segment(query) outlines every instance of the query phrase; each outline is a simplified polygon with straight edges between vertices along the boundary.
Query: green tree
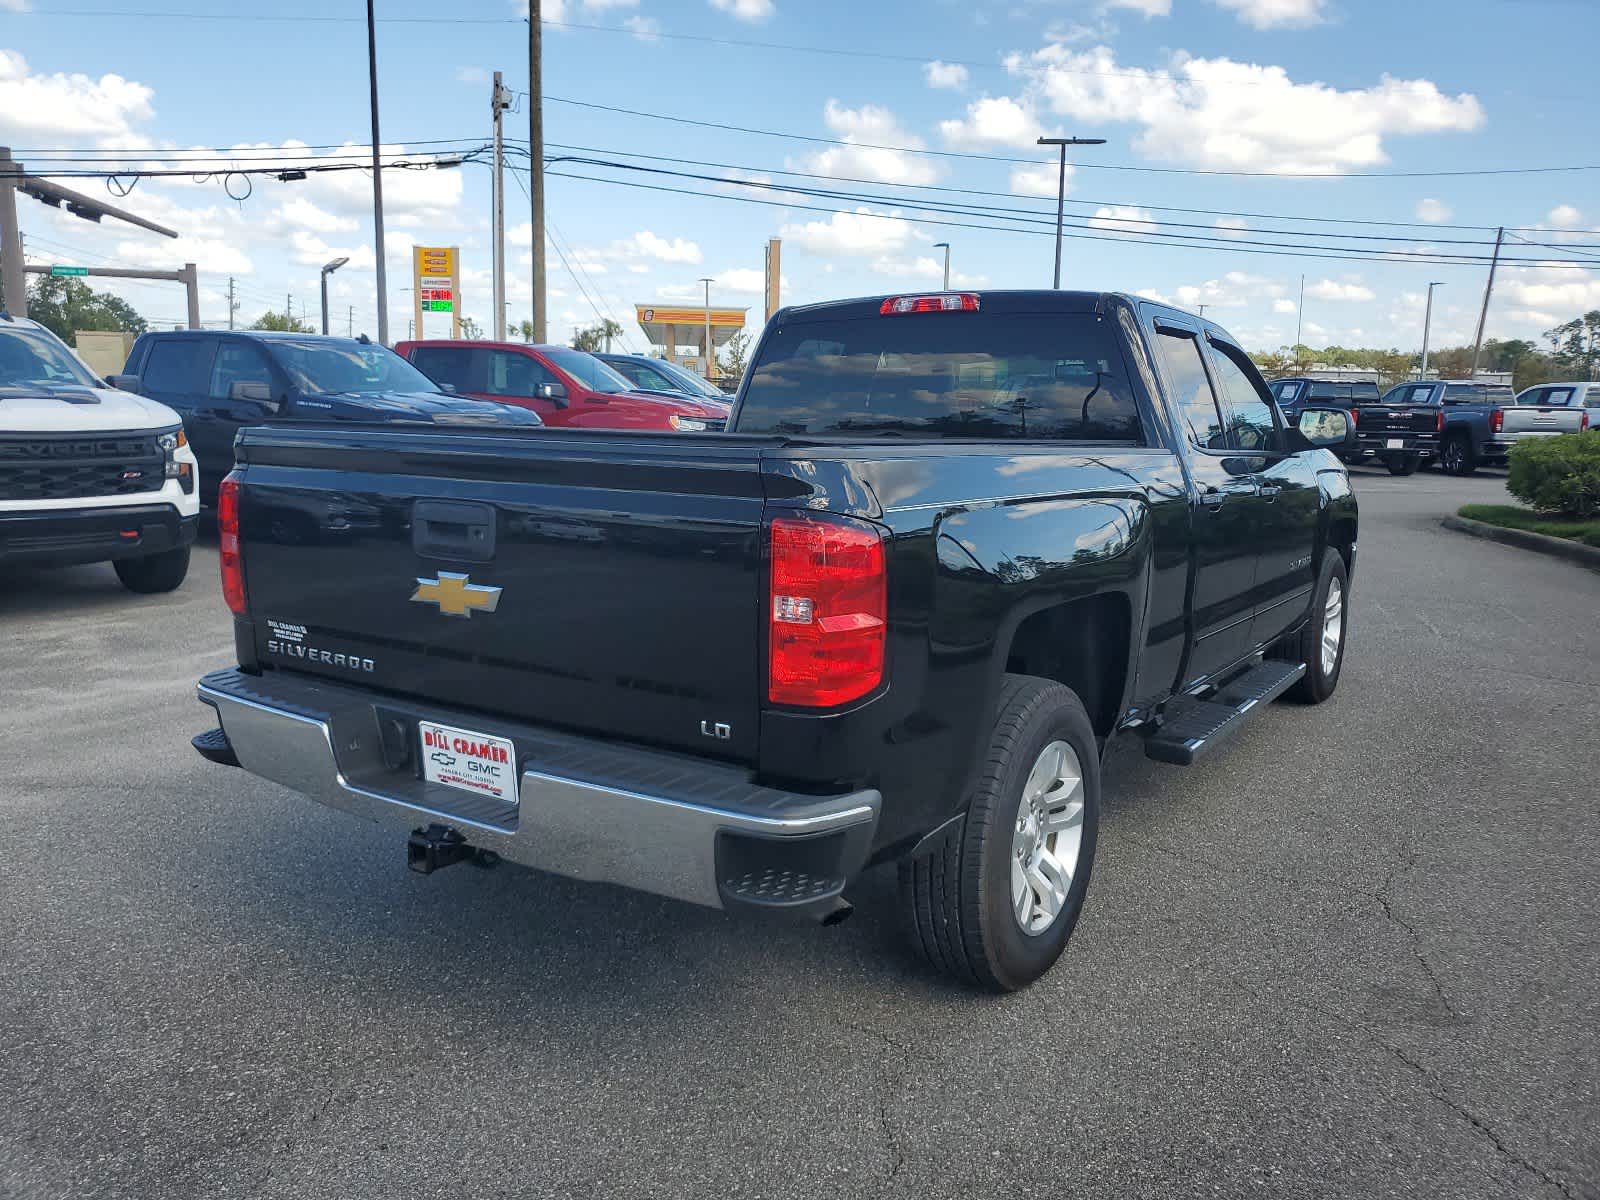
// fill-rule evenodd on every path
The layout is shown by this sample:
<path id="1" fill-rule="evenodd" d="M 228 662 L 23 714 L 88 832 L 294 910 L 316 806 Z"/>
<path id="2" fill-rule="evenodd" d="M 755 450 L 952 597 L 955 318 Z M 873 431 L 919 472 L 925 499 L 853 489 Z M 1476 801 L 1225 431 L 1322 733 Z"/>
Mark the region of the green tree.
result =
<path id="1" fill-rule="evenodd" d="M 717 364 L 718 372 L 723 379 L 742 380 L 747 364 L 750 339 L 748 332 L 741 329 L 731 337 L 725 345 Z"/>
<path id="2" fill-rule="evenodd" d="M 612 339 L 620 336 L 622 332 L 621 326 L 610 318 L 603 319 L 596 325 L 573 331 L 572 348 L 584 351 L 593 352 L 608 348 Z"/>
<path id="3" fill-rule="evenodd" d="M 293 318 L 281 313 L 269 311 L 257 319 L 249 328 L 253 330 L 284 332 L 307 333 L 313 332 L 311 326 L 298 318 Z"/>
<path id="4" fill-rule="evenodd" d="M 1544 339 L 1551 344 L 1551 357 L 1562 373 L 1586 380 L 1593 379 L 1600 364 L 1600 309 L 1596 309 L 1545 332 Z"/>
<path id="5" fill-rule="evenodd" d="M 462 317 L 460 321 L 460 332 L 462 337 L 468 340 L 481 340 L 484 336 L 482 328 L 473 317 Z"/>
<path id="6" fill-rule="evenodd" d="M 522 337 L 525 342 L 532 343 L 534 339 L 535 328 L 531 320 L 524 319 L 519 322 L 516 328 L 516 332 Z"/>
<path id="7" fill-rule="evenodd" d="M 149 324 L 125 301 L 109 293 L 97 292 L 80 280 L 66 277 L 38 276 L 28 284 L 28 315 L 49 329 L 69 345 L 73 344 L 75 331 L 119 331 L 140 334 L 147 330 Z"/>

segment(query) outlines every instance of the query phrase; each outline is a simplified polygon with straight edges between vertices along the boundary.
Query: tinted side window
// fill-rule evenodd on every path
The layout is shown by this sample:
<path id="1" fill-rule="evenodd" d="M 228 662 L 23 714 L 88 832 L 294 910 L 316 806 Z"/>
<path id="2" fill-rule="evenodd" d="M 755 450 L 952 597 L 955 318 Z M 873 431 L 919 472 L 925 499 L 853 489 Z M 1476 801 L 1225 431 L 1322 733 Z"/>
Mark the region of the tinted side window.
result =
<path id="1" fill-rule="evenodd" d="M 269 366 L 262 351 L 255 346 L 244 342 L 225 340 L 218 347 L 210 377 L 209 394 L 213 399 L 226 400 L 230 398 L 234 383 L 257 383 L 271 385 L 272 379 Z"/>
<path id="2" fill-rule="evenodd" d="M 442 346 L 417 346 L 412 351 L 410 363 L 437 384 L 453 386 L 458 392 L 478 392 L 485 389 L 473 380 L 482 371 L 474 372 L 474 357 L 482 358 L 479 353 L 466 348 Z"/>
<path id="3" fill-rule="evenodd" d="M 1192 441 L 1203 449 L 1227 449 L 1223 424 L 1214 394 L 1205 370 L 1198 341 L 1195 334 L 1159 328 L 1156 343 L 1171 392 L 1173 403 L 1188 429 Z"/>
<path id="4" fill-rule="evenodd" d="M 654 368 L 644 364 L 628 362 L 616 368 L 638 386 L 653 390 L 682 391 L 684 386 Z"/>
<path id="5" fill-rule="evenodd" d="M 1552 388 L 1542 389 L 1539 396 L 1533 403 L 1556 406 L 1568 406 L 1572 404 L 1575 389 L 1569 388 Z"/>
<path id="6" fill-rule="evenodd" d="M 1272 408 L 1264 388 L 1239 362 L 1244 356 L 1242 351 L 1211 338 L 1212 359 L 1226 412 L 1226 438 L 1230 448 L 1248 451 L 1263 451 L 1268 448 L 1275 429 Z"/>
<path id="7" fill-rule="evenodd" d="M 141 383 L 145 391 L 153 395 L 193 395 L 207 393 L 211 363 L 214 351 L 214 341 L 208 338 L 159 339 L 152 344 L 141 372 Z"/>
<path id="8" fill-rule="evenodd" d="M 537 360 L 525 354 L 502 351 L 488 351 L 487 379 L 481 391 L 487 394 L 514 397 L 533 397 L 539 384 L 556 382 L 555 376 Z"/>

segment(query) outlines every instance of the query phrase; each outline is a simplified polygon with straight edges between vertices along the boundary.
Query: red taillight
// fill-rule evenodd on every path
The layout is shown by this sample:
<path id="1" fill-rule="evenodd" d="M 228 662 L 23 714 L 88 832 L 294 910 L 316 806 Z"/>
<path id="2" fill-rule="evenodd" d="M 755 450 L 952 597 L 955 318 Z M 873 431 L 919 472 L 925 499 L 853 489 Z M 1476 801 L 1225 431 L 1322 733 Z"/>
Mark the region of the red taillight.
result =
<path id="1" fill-rule="evenodd" d="M 1445 427 L 1445 417 L 1442 407 L 1436 415 L 1436 431 L 1442 433 Z"/>
<path id="2" fill-rule="evenodd" d="M 896 315 L 939 312 L 979 311 L 979 295 L 972 293 L 939 293 L 922 295 L 890 297 L 885 299 L 880 306 L 880 315 Z"/>
<path id="3" fill-rule="evenodd" d="M 1585 431 L 1589 428 L 1590 422 L 1588 412 L 1586 408 L 1580 415 L 1580 421 L 1579 432 Z"/>
<path id="4" fill-rule="evenodd" d="M 886 576 L 883 537 L 876 527 L 853 520 L 805 513 L 774 518 L 769 525 L 770 555 L 768 699 L 775 704 L 828 707 L 858 699 L 878 686 L 884 673 L 886 621 Z"/>
<path id="5" fill-rule="evenodd" d="M 1496 408 L 1490 413 L 1489 420 L 1489 428 L 1492 433 L 1498 433 L 1502 431 L 1504 419 L 1504 413 L 1502 409 Z"/>
<path id="6" fill-rule="evenodd" d="M 1352 426 L 1357 426 L 1359 423 L 1359 411 L 1353 408 L 1350 412 L 1350 422 Z"/>
<path id="7" fill-rule="evenodd" d="M 218 494 L 217 519 L 219 538 L 219 557 L 222 588 L 225 601 L 234 615 L 245 615 L 246 603 L 239 532 L 239 515 L 238 480 L 232 473 L 221 481 Z"/>

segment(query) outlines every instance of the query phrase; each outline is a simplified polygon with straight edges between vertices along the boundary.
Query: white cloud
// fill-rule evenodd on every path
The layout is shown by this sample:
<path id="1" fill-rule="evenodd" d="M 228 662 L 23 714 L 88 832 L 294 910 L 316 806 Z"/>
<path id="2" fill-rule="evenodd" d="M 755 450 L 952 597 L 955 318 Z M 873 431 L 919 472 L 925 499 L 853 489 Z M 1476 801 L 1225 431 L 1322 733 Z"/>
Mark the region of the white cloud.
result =
<path id="1" fill-rule="evenodd" d="M 912 223 L 895 212 L 879 213 L 865 207 L 859 207 L 852 212 L 836 212 L 828 220 L 786 225 L 781 228 L 780 236 L 810 253 L 827 256 L 877 257 L 902 250 L 918 237 Z"/>
<path id="2" fill-rule="evenodd" d="M 1207 280 L 1198 285 L 1184 285 L 1176 290 L 1177 302 L 1186 307 L 1195 308 L 1202 304 L 1209 308 L 1244 308 L 1255 298 L 1275 296 L 1282 291 L 1281 286 L 1266 278 L 1240 271 L 1232 271 L 1217 279 Z"/>
<path id="3" fill-rule="evenodd" d="M 624 254 L 634 254 L 664 262 L 696 264 L 702 261 L 702 251 L 696 243 L 682 238 L 677 238 L 669 241 L 647 230 L 636 233 L 630 239 L 613 247 L 622 246 Z"/>
<path id="4" fill-rule="evenodd" d="M 1294 314 L 1297 310 L 1297 305 L 1295 301 L 1287 298 L 1280 298 L 1273 301 L 1272 311 L 1277 314 Z"/>
<path id="5" fill-rule="evenodd" d="M 1258 29 L 1311 26 L 1325 21 L 1325 0 L 1213 0 L 1220 6 L 1234 11 L 1240 20 Z"/>
<path id="6" fill-rule="evenodd" d="M 645 41 L 658 41 L 661 27 L 659 22 L 650 18 L 639 16 L 631 16 L 624 21 L 624 26 L 632 32 L 639 39 Z"/>
<path id="7" fill-rule="evenodd" d="M 1571 205 L 1564 204 L 1551 209 L 1546 218 L 1548 224 L 1561 228 L 1573 228 L 1583 225 L 1583 215 L 1580 210 Z"/>
<path id="8" fill-rule="evenodd" d="M 1042 131 L 1037 118 L 1027 105 L 1009 97 L 985 97 L 969 104 L 965 120 L 945 120 L 940 122 L 940 132 L 945 141 L 952 146 L 971 148 L 1004 146 L 1033 149 Z"/>
<path id="9" fill-rule="evenodd" d="M 833 134 L 849 145 L 830 147 L 809 157 L 804 165 L 810 172 L 840 178 L 857 178 L 896 184 L 923 185 L 935 182 L 939 176 L 938 169 L 928 160 L 904 150 L 921 150 L 925 144 L 921 139 L 901 128 L 895 115 L 888 109 L 874 105 L 866 105 L 858 109 L 847 108 L 830 98 L 824 107 L 824 122 Z"/>
<path id="10" fill-rule="evenodd" d="M 1013 194 L 1053 198 L 1057 196 L 1060 182 L 1058 165 L 1042 164 L 1036 167 L 1014 167 L 1010 174 L 1010 190 Z M 1069 162 L 1066 167 L 1066 194 L 1070 195 L 1073 189 L 1074 165 Z"/>
<path id="11" fill-rule="evenodd" d="M 469 85 L 478 85 L 489 83 L 492 78 L 491 72 L 480 66 L 463 66 L 456 69 L 455 76 L 458 82 Z"/>
<path id="12" fill-rule="evenodd" d="M 28 0 L 0 0 L 0 11 L 7 11 L 15 13 L 26 13 L 32 11 Z"/>
<path id="13" fill-rule="evenodd" d="M 639 0 L 583 0 L 584 7 L 589 10 L 598 11 L 621 8 L 633 8 L 638 6 Z"/>
<path id="14" fill-rule="evenodd" d="M 1249 229 L 1248 223 L 1244 218 L 1234 217 L 1221 217 L 1214 222 L 1214 226 L 1222 237 L 1236 240 L 1243 238 L 1244 234 Z"/>
<path id="15" fill-rule="evenodd" d="M 1418 203 L 1415 211 L 1417 218 L 1422 221 L 1430 223 L 1441 223 L 1449 221 L 1454 214 L 1452 209 L 1441 201 L 1433 198 L 1425 198 Z"/>
<path id="16" fill-rule="evenodd" d="M 58 145 L 65 142 L 91 142 L 101 146 L 111 146 L 135 137 L 134 124 L 153 118 L 153 89 L 115 74 L 106 74 L 97 79 L 78 73 L 35 74 L 19 52 L 0 50 L 0 143 Z"/>
<path id="17" fill-rule="evenodd" d="M 1171 0 L 1106 0 L 1106 8 L 1111 9 L 1127 9 L 1141 14 L 1146 18 L 1170 16 L 1171 11 Z"/>
<path id="18" fill-rule="evenodd" d="M 776 10 L 773 0 L 709 0 L 711 7 L 730 14 L 739 20 L 754 23 L 764 21 L 773 16 Z"/>
<path id="19" fill-rule="evenodd" d="M 280 206 L 274 215 L 273 220 L 287 227 L 301 229 L 320 234 L 355 231 L 360 225 L 355 218 L 327 212 L 303 197 L 296 196 Z"/>
<path id="20" fill-rule="evenodd" d="M 874 273 L 915 283 L 925 281 L 942 286 L 944 267 L 942 259 L 924 255 L 908 259 L 898 259 L 888 256 L 878 258 L 870 266 Z M 986 286 L 988 278 L 981 275 L 969 275 L 953 269 L 950 278 L 952 288 L 969 288 Z"/>
<path id="21" fill-rule="evenodd" d="M 925 64 L 923 69 L 926 84 L 931 88 L 960 90 L 968 83 L 969 74 L 968 69 L 963 65 L 946 63 L 942 61 L 933 61 Z"/>
<path id="22" fill-rule="evenodd" d="M 1475 130 L 1484 123 L 1484 110 L 1473 95 L 1446 96 L 1431 81 L 1387 77 L 1371 88 L 1342 90 L 1320 83 L 1295 83 L 1284 68 L 1175 54 L 1170 72 L 1123 67 L 1105 45 L 1078 52 L 1062 45 L 1050 45 L 1031 54 L 1010 56 L 1006 66 L 1024 85 L 1016 106 L 1054 114 L 1097 127 L 1123 122 L 1141 126 L 1133 147 L 1151 158 L 1212 168 L 1332 174 L 1386 163 L 1385 137 Z"/>
<path id="23" fill-rule="evenodd" d="M 1554 267 L 1534 268 L 1511 267 L 1506 269 L 1502 283 L 1497 283 L 1496 294 L 1524 309 L 1536 310 L 1542 313 L 1566 313 L 1562 320 L 1600 307 L 1600 279 L 1587 272 Z M 1495 314 L 1491 308 L 1491 320 Z"/>
<path id="24" fill-rule="evenodd" d="M 1348 282 L 1329 279 L 1323 279 L 1307 286 L 1305 294 L 1316 299 L 1335 302 L 1363 302 L 1375 299 L 1375 293 L 1369 288 L 1357 282 Z"/>
<path id="25" fill-rule="evenodd" d="M 765 271 L 753 268 L 733 268 L 724 271 L 713 277 L 713 289 L 743 293 L 759 294 L 763 291 L 765 284 Z"/>
<path id="26" fill-rule="evenodd" d="M 1137 206 L 1116 205 L 1098 207 L 1088 222 L 1089 227 L 1124 234 L 1151 235 L 1156 233 L 1158 229 L 1154 216 L 1149 210 Z"/>

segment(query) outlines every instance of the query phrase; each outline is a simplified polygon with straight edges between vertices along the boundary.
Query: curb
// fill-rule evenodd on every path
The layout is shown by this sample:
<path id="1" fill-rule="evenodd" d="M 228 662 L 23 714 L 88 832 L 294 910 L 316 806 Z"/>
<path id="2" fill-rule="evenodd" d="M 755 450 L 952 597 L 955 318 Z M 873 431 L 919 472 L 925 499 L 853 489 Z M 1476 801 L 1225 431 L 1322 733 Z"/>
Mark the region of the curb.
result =
<path id="1" fill-rule="evenodd" d="M 1600 572 L 1600 549 L 1573 541 L 1532 532 L 1493 525 L 1453 515 L 1443 517 L 1442 525 L 1446 528 L 1477 537 L 1564 559 Z"/>

